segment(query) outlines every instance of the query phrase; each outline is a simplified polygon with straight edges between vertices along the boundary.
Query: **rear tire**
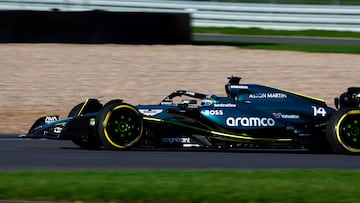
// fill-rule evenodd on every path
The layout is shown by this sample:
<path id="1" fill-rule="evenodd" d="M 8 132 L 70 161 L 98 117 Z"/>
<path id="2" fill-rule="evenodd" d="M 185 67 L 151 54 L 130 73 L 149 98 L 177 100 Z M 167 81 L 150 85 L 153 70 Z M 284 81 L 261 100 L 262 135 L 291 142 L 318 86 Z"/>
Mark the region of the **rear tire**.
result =
<path id="1" fill-rule="evenodd" d="M 327 130 L 326 132 L 328 141 L 331 145 L 337 152 L 351 154 L 360 154 L 360 108 L 345 108 L 340 110 L 331 117 L 327 126 Z"/>
<path id="2" fill-rule="evenodd" d="M 134 146 L 140 139 L 143 133 L 143 121 L 140 113 L 134 106 L 124 103 L 120 100 L 116 100 L 110 102 L 103 107 L 100 111 L 97 118 L 97 128 L 99 136 L 105 147 L 105 148 L 114 150 L 125 149 Z"/>

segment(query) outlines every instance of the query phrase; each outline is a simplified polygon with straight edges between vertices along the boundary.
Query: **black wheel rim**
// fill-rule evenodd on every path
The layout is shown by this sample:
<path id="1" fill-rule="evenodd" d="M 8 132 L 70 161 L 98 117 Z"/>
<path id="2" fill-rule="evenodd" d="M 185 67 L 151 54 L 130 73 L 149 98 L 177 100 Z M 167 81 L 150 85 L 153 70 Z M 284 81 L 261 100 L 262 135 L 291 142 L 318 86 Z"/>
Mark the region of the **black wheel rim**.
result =
<path id="1" fill-rule="evenodd" d="M 142 120 L 140 119 L 140 115 L 133 107 L 127 106 L 122 106 L 122 105 L 115 108 L 110 112 L 106 116 L 104 123 L 104 132 L 106 137 L 110 143 L 114 146 L 119 148 L 123 148 L 129 146 L 138 141 L 142 133 Z"/>

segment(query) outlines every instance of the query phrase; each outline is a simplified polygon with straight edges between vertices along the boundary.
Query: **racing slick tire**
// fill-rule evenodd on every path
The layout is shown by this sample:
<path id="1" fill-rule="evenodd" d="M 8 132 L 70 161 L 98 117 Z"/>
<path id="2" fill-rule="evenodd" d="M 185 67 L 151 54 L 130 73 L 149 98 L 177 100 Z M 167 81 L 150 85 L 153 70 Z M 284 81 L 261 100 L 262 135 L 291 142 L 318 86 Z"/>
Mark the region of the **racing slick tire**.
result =
<path id="1" fill-rule="evenodd" d="M 113 150 L 125 149 L 134 146 L 140 139 L 143 133 L 143 122 L 141 114 L 135 107 L 129 104 L 124 103 L 120 100 L 113 100 L 106 104 L 100 111 L 97 118 L 97 124 L 98 134 L 105 147 L 105 148 Z"/>
<path id="2" fill-rule="evenodd" d="M 360 108 L 345 108 L 340 110 L 331 117 L 327 126 L 326 132 L 327 138 L 329 142 L 336 152 L 348 154 L 360 154 Z"/>
<path id="3" fill-rule="evenodd" d="M 94 130 L 90 130 L 88 134 L 83 137 L 76 137 L 72 138 L 72 142 L 76 145 L 84 149 L 91 149 L 93 150 L 98 149 L 103 146 L 103 145 L 99 137 L 96 135 Z M 80 116 L 82 114 L 87 113 L 91 113 L 99 111 L 102 107 L 102 105 L 97 100 L 93 99 L 87 99 L 86 101 L 78 104 L 74 106 L 70 112 L 69 111 L 68 117 Z"/>

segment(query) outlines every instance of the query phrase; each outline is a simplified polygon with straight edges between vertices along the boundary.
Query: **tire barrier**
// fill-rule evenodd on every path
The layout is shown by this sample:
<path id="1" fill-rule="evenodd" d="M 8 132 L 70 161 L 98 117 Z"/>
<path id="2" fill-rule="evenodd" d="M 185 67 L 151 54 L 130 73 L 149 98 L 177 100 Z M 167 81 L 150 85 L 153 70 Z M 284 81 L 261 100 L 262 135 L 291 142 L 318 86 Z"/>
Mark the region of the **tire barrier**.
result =
<path id="1" fill-rule="evenodd" d="M 191 34 L 190 15 L 185 13 L 156 13 L 134 12 L 87 11 L 35 11 L 17 10 L 15 11 L 0 11 L 0 42 L 3 43 L 117 43 L 140 44 L 186 44 L 191 43 Z"/>

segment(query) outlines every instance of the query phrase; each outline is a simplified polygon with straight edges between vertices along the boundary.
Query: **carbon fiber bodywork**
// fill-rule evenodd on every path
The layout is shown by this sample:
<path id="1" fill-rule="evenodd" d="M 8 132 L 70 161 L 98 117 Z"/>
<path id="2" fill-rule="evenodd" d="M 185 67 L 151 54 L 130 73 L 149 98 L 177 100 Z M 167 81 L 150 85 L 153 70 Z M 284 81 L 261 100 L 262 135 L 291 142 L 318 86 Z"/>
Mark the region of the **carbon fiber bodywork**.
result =
<path id="1" fill-rule="evenodd" d="M 248 148 L 305 148 L 315 151 L 325 151 L 331 148 L 326 134 L 326 130 L 329 119 L 338 111 L 327 106 L 323 100 L 280 89 L 256 84 L 240 84 L 240 78 L 231 76 L 225 86 L 226 97 L 183 90 L 176 91 L 167 96 L 158 104 L 150 104 L 134 106 L 129 105 L 119 100 L 113 100 L 103 106 L 95 99 L 88 99 L 77 108 L 73 109 L 68 118 L 59 120 L 57 116 L 49 116 L 38 119 L 29 131 L 26 137 L 37 138 L 70 139 L 80 146 L 86 148 L 99 148 L 104 143 L 106 148 L 117 149 L 135 147 L 150 147 L 181 148 L 185 147 Z M 80 143 L 91 143 L 100 142 L 96 147 L 89 147 Z M 186 98 L 179 102 L 174 101 L 180 97 Z M 356 93 L 360 92 L 358 88 L 352 88 Z M 354 107 L 358 108 L 359 102 L 355 102 Z M 336 102 L 344 105 L 344 101 Z"/>

